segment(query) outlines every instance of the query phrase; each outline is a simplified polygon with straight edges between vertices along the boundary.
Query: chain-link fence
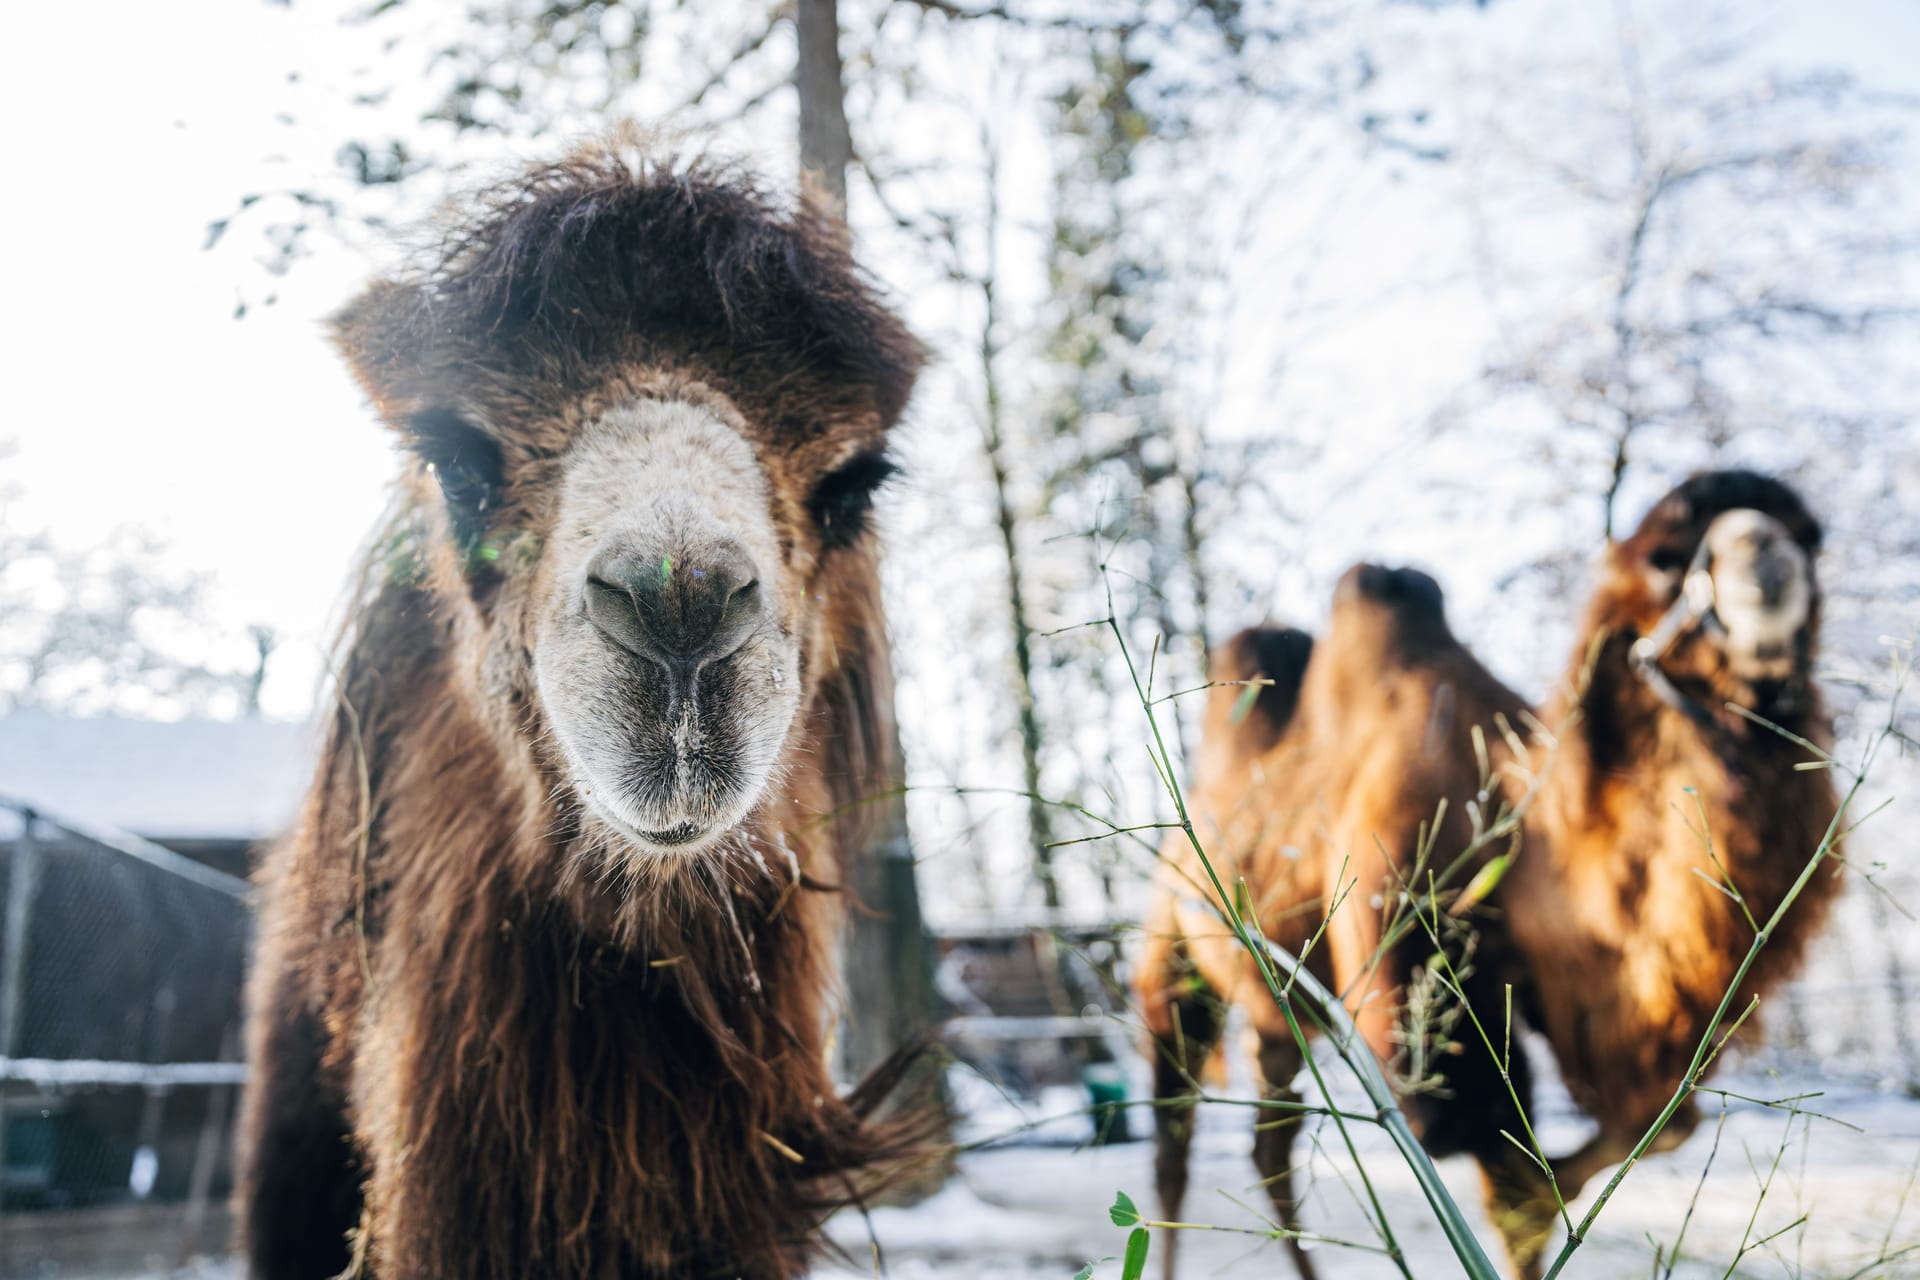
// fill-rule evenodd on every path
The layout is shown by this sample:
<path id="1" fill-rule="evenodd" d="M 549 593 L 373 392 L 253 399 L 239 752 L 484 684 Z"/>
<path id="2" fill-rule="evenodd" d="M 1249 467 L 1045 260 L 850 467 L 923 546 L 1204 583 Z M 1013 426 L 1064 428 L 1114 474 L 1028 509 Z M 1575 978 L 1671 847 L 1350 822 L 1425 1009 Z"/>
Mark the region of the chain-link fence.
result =
<path id="1" fill-rule="evenodd" d="M 252 926 L 248 884 L 237 875 L 143 839 L 0 797 L 0 1273 L 9 1276 L 91 1276 L 173 1265 L 225 1245 L 234 1101 L 245 1070 L 240 1060 L 240 989 Z"/>

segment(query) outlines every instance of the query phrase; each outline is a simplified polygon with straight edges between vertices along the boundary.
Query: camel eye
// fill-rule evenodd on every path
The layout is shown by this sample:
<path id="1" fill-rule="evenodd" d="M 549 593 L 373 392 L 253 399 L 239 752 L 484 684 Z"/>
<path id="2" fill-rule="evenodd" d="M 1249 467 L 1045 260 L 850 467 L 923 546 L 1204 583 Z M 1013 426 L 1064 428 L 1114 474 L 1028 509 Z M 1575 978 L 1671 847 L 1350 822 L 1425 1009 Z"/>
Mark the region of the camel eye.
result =
<path id="1" fill-rule="evenodd" d="M 898 468 L 878 452 L 859 455 L 822 479 L 817 485 L 808 505 L 826 548 L 833 549 L 849 546 L 866 531 L 875 493 L 882 484 L 897 472 Z"/>
<path id="2" fill-rule="evenodd" d="M 1669 546 L 1663 546 L 1654 549 L 1649 555 L 1648 560 L 1649 566 L 1658 573 L 1676 573 L 1686 568 L 1691 558 L 1679 550 Z"/>
<path id="3" fill-rule="evenodd" d="M 464 542 L 475 541 L 485 531 L 486 517 L 502 481 L 502 456 L 497 443 L 452 410 L 436 409 L 417 414 L 409 421 L 414 448 L 438 481 L 458 537 Z"/>

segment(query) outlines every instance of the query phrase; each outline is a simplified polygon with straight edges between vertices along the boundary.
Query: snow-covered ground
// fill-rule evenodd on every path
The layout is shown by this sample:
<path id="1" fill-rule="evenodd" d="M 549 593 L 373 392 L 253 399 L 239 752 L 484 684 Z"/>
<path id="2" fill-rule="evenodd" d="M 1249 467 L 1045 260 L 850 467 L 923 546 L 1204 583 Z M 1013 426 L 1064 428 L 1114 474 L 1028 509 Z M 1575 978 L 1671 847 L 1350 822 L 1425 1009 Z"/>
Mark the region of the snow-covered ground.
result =
<path id="1" fill-rule="evenodd" d="M 1716 1155 L 1693 1210 L 1675 1280 L 1732 1274 L 1825 1280 L 1920 1277 L 1920 1100 L 1853 1087 L 1801 1102 L 1829 1121 L 1731 1101 Z M 833 1221 L 829 1233 L 853 1260 L 827 1264 L 818 1274 L 838 1280 L 874 1276 L 873 1243 L 877 1243 L 891 1280 L 1066 1280 L 1091 1261 L 1096 1277 L 1117 1278 L 1124 1234 L 1106 1215 L 1117 1191 L 1127 1192 L 1150 1218 L 1155 1214 L 1150 1142 L 1096 1148 L 1071 1145 L 1084 1120 L 1062 1122 L 1020 1141 L 963 1155 L 955 1181 L 919 1206 L 874 1210 L 870 1226 L 851 1213 Z M 1563 1275 L 1597 1280 L 1652 1275 L 1657 1244 L 1670 1254 L 1714 1145 L 1719 1099 L 1704 1097 L 1704 1123 L 1679 1151 L 1648 1159 L 1628 1175 Z M 1250 1160 L 1250 1116 L 1244 1108 L 1203 1109 L 1184 1220 L 1258 1230 L 1268 1208 Z M 1461 1272 L 1410 1173 L 1381 1134 L 1357 1132 L 1358 1149 L 1416 1277 L 1448 1277 Z M 1375 1241 L 1361 1210 L 1353 1163 L 1330 1128 L 1321 1134 L 1303 1175 L 1306 1229 L 1351 1240 Z M 1226 1231 L 1182 1231 L 1178 1245 L 1182 1277 L 1287 1277 L 1293 1273 L 1281 1245 L 1260 1236 Z M 1398 1274 L 1384 1256 L 1321 1244 L 1316 1253 L 1322 1278 L 1365 1280 Z M 1496 1237 L 1480 1215 L 1477 1171 L 1465 1160 L 1448 1160 L 1440 1173 L 1490 1249 Z M 1760 1078 L 1715 1081 L 1715 1087 L 1775 1099 L 1821 1085 Z M 1542 1138 L 1549 1150 L 1567 1150 L 1581 1137 L 1577 1121 L 1565 1114 L 1544 1117 Z M 1166 1235 L 1156 1231 L 1148 1274 L 1156 1277 Z M 1598 1180 L 1573 1207 L 1576 1222 L 1602 1189 Z M 1785 1149 L 1764 1199 L 1760 1191 L 1785 1137 Z M 1904 1245 L 1915 1251 L 1876 1267 L 1872 1261 Z M 1779 1231 L 1770 1243 L 1740 1250 Z"/>
<path id="2" fill-rule="evenodd" d="M 1684 1254 L 1671 1279 L 1788 1277 L 1794 1280 L 1920 1280 L 1920 1099 L 1849 1084 L 1800 1103 L 1826 1119 L 1732 1101 L 1704 1184 L 1701 1177 L 1715 1144 L 1718 1099 L 1706 1096 L 1702 1126 L 1679 1151 L 1648 1159 L 1629 1175 L 1564 1273 L 1573 1280 L 1654 1276 L 1656 1247 L 1670 1251 L 1687 1217 Z M 1125 1232 L 1109 1223 L 1107 1209 L 1122 1190 L 1154 1216 L 1151 1144 L 1141 1141 L 1099 1148 L 1081 1145 L 1088 1126 L 1073 1090 L 1042 1099 L 1042 1110 L 1063 1119 L 1033 1128 L 1028 1114 L 976 1086 L 960 1090 L 969 1114 L 962 1136 L 976 1142 L 1020 1128 L 1005 1141 L 960 1156 L 957 1175 L 942 1191 L 916 1206 L 844 1214 L 829 1224 L 829 1235 L 846 1256 L 816 1269 L 822 1280 L 1068 1280 L 1090 1262 L 1099 1280 L 1115 1280 Z M 1261 1229 L 1266 1207 L 1250 1158 L 1250 1112 L 1244 1107 L 1214 1107 L 1202 1111 L 1185 1220 L 1224 1227 Z M 1380 1134 L 1357 1130 L 1359 1153 L 1416 1277 L 1455 1277 L 1461 1273 L 1407 1168 Z M 1329 1128 L 1306 1154 L 1304 1226 L 1326 1236 L 1371 1242 L 1352 1161 Z M 1294 1274 L 1281 1246 L 1256 1234 L 1228 1231 L 1182 1231 L 1180 1276 L 1286 1279 Z M 1373 1280 L 1398 1274 L 1380 1255 L 1322 1244 L 1315 1252 L 1322 1280 Z M 1464 1160 L 1441 1163 L 1443 1179 L 1490 1249 L 1496 1239 L 1479 1213 L 1477 1172 Z M 1819 1090 L 1820 1082 L 1746 1074 L 1714 1080 L 1715 1086 L 1760 1099 Z M 1567 1150 L 1582 1134 L 1562 1097 L 1545 1101 L 1539 1123 L 1548 1150 Z M 150 1274 L 147 1280 L 233 1280 L 230 1265 L 205 1261 L 192 1269 Z M 1148 1275 L 1157 1277 L 1166 1234 L 1156 1230 Z M 1577 1221 L 1601 1189 L 1598 1181 L 1572 1208 Z M 63 1269 L 45 1273 L 75 1280 L 79 1274 Z"/>

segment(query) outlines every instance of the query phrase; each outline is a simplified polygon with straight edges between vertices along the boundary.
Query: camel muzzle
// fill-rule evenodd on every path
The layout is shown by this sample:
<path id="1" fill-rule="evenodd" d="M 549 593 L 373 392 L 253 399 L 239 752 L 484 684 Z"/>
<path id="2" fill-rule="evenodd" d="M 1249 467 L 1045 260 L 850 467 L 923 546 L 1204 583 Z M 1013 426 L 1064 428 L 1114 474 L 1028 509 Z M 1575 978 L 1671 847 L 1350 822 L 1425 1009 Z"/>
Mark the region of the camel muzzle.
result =
<path id="1" fill-rule="evenodd" d="M 1712 722 L 1711 712 L 1675 687 L 1659 663 L 1682 637 L 1697 628 L 1724 651 L 1731 672 L 1750 684 L 1768 706 L 1791 702 L 1801 682 L 1802 637 L 1812 613 L 1813 585 L 1809 556 L 1780 521 L 1759 511 L 1745 508 L 1721 513 L 1707 528 L 1671 605 L 1653 629 L 1634 643 L 1628 658 L 1633 669 L 1666 704 L 1704 726 Z"/>
<path id="2" fill-rule="evenodd" d="M 1709 557 L 1714 613 L 1733 672 L 1749 681 L 1781 681 L 1794 677 L 1801 647 L 1799 640 L 1812 612 L 1813 590 L 1811 569 L 1807 555 L 1780 521 L 1752 509 L 1725 512 L 1710 525 L 1702 544 Z"/>

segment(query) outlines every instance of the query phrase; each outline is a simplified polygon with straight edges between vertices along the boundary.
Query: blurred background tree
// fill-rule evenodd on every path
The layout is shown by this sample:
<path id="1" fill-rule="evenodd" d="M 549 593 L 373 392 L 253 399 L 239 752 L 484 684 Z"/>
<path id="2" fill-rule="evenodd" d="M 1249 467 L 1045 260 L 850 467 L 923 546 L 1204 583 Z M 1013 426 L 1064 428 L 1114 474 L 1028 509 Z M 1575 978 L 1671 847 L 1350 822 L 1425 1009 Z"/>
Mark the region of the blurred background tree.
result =
<path id="1" fill-rule="evenodd" d="M 1566 496 L 1572 527 L 1611 538 L 1638 517 L 1632 502 L 1684 470 L 1736 460 L 1777 472 L 1825 500 L 1838 545 L 1873 547 L 1874 570 L 1856 563 L 1831 579 L 1842 619 L 1858 619 L 1862 595 L 1883 626 L 1887 606 L 1920 600 L 1920 581 L 1910 570 L 1920 531 L 1914 512 L 1911 363 L 1903 354 L 1920 318 L 1914 263 L 1915 231 L 1899 180 L 1911 106 L 1826 69 L 1768 69 L 1759 57 L 1762 33 L 1741 11 L 1717 7 L 1647 16 L 1622 8 L 1595 54 L 1524 70 L 1556 84 L 1551 109 L 1520 116 L 1504 108 L 1518 87 L 1511 75 L 1478 80 L 1472 121 L 1476 162 L 1467 181 L 1475 215 L 1474 258 L 1496 331 L 1485 370 L 1438 419 L 1477 448 L 1535 440 L 1539 479 Z M 1585 567 L 1585 546 L 1575 539 L 1518 568 L 1549 594 L 1564 594 Z M 1546 252 L 1516 252 L 1544 214 L 1562 234 Z M 1857 649 L 1864 636 L 1848 633 L 1841 647 Z"/>
<path id="2" fill-rule="evenodd" d="M 65 547 L 18 523 L 10 486 L 0 477 L 0 714 L 28 708 L 63 715 L 125 714 L 138 717 L 223 716 L 258 712 L 258 691 L 274 644 L 271 630 L 257 627 L 251 647 L 210 620 L 206 604 L 207 575 L 184 571 L 173 564 L 164 543 L 136 527 L 119 526 L 104 543 L 84 548 Z M 6 463 L 12 448 L 0 440 L 0 464 Z"/>
<path id="3" fill-rule="evenodd" d="M 1877 662 L 1876 636 L 1909 626 L 1920 591 L 1920 443 L 1914 436 L 1915 211 L 1907 103 L 1818 67 L 1746 11 L 1650 0 L 1566 16 L 1525 0 L 1493 5 L 1383 0 L 893 0 L 723 5 L 485 0 L 456 14 L 411 0 L 340 9 L 371 52 L 322 95 L 352 126 L 311 125 L 315 87 L 291 86 L 286 135 L 310 154 L 285 186 L 248 191 L 210 228 L 209 244 L 259 258 L 247 302 L 265 302 L 319 233 L 381 253 L 393 229 L 506 157 L 540 154 L 612 117 L 633 115 L 792 174 L 807 138 L 861 248 L 936 352 L 901 449 L 910 481 L 888 500 L 894 623 L 917 862 L 931 915 L 1128 915 L 1149 856 L 1138 842 L 1099 840 L 1084 810 L 1130 825 L 1165 817 L 1131 685 L 1098 621 L 1112 609 L 1160 697 L 1203 683 L 1207 641 L 1264 617 L 1312 625 L 1340 568 L 1360 556 L 1422 563 L 1447 585 L 1455 625 L 1508 677 L 1537 696 L 1561 666 L 1571 598 L 1603 540 L 1681 473 L 1706 464 L 1756 464 L 1800 482 L 1833 522 L 1829 650 L 1843 680 Z M 1199 701 L 1178 697 L 1161 706 L 1186 745 Z"/>

